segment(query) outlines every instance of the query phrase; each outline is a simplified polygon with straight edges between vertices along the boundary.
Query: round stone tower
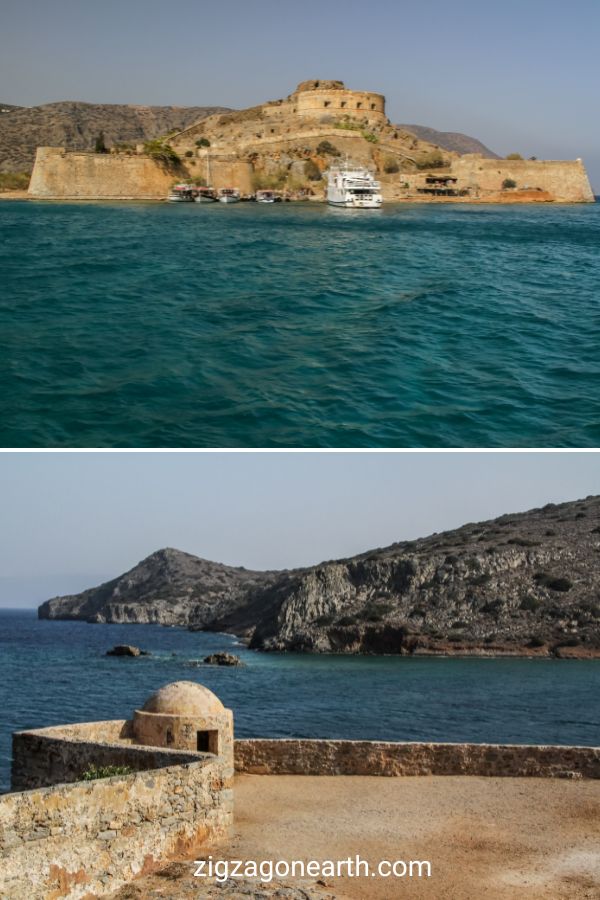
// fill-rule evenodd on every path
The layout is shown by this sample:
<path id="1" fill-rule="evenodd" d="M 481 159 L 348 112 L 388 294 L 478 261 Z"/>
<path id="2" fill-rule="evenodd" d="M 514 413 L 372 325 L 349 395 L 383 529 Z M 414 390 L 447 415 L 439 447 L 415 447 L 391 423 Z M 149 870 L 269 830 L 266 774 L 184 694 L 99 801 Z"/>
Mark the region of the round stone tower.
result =
<path id="1" fill-rule="evenodd" d="M 331 81 L 311 80 L 300 83 L 295 91 L 289 98 L 293 111 L 296 115 L 314 118 L 329 114 L 367 120 L 369 122 L 385 122 L 385 97 L 381 94 L 377 93 L 347 90 L 342 81 Z"/>
<path id="2" fill-rule="evenodd" d="M 187 681 L 180 681 L 168 684 L 157 691 L 145 702 L 141 710 L 135 710 L 133 721 L 133 735 L 136 743 L 150 746 L 181 750 L 188 750 L 228 757 L 233 762 L 233 715 L 209 689 L 198 683 Z"/>

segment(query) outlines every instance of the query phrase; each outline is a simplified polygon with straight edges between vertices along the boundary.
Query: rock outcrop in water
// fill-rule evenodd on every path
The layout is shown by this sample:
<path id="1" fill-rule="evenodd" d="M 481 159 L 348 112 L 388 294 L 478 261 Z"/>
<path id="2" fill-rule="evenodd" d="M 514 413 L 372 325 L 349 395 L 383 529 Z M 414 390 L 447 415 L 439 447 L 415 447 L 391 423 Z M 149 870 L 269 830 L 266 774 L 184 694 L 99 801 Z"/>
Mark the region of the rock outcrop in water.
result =
<path id="1" fill-rule="evenodd" d="M 511 515 L 379 549 L 348 559 L 331 561 L 303 570 L 259 573 L 212 563 L 171 549 L 157 552 L 120 578 L 78 595 L 51 599 L 39 608 L 40 618 L 73 618 L 104 622 L 153 622 L 184 625 L 197 629 L 230 631 L 242 637 L 255 649 L 348 653 L 511 655 L 600 656 L 600 496 Z"/>

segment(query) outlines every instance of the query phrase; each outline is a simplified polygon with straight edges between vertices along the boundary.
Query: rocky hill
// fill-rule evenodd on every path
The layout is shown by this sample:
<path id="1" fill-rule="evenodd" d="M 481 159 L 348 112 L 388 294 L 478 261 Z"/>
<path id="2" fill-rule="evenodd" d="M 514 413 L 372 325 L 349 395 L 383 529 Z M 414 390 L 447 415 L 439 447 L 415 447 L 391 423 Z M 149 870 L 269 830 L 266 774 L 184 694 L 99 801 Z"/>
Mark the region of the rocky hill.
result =
<path id="1" fill-rule="evenodd" d="M 69 149 L 91 150 L 99 133 L 104 132 L 106 144 L 110 146 L 122 142 L 134 143 L 147 141 L 172 131 L 179 131 L 209 115 L 226 111 L 224 107 L 192 107 L 95 104 L 65 101 L 33 107 L 13 107 L 4 103 L 0 120 L 0 172 L 22 172 L 31 170 L 37 146 L 60 146 Z"/>
<path id="2" fill-rule="evenodd" d="M 58 619 L 81 619 L 97 623 L 152 623 L 166 625 L 208 624 L 244 603 L 246 597 L 255 588 L 270 585 L 276 573 L 251 571 L 208 561 L 174 549 L 167 548 L 155 552 L 124 574 L 95 588 L 89 589 L 79 594 L 53 598 L 40 606 L 38 612 L 39 618 Z"/>
<path id="3" fill-rule="evenodd" d="M 159 551 L 116 580 L 78 595 L 52 599 L 39 608 L 40 617 L 183 624 L 195 629 L 228 630 L 241 636 L 255 649 L 356 653 L 430 654 L 600 656 L 600 496 L 511 515 L 379 549 L 348 559 L 330 561 L 304 570 L 258 573 L 207 562 L 173 550 Z"/>
<path id="4" fill-rule="evenodd" d="M 498 155 L 477 139 L 462 133 L 438 131 L 429 127 L 411 124 L 402 124 L 395 127 L 411 132 L 420 139 L 436 145 L 442 149 L 457 153 L 461 155 L 465 154 L 476 153 L 488 158 L 499 159 Z"/>

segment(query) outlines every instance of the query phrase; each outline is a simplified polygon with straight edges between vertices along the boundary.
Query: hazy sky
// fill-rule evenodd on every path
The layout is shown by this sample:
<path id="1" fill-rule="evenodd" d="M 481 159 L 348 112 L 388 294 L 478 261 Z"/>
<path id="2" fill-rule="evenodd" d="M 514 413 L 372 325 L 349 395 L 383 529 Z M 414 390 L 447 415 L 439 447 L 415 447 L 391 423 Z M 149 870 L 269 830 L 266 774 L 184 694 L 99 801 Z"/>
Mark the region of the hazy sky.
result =
<path id="1" fill-rule="evenodd" d="M 498 3 L 467 0 L 417 2 L 405 0 L 348 0 L 326 3 L 314 0 L 218 0 L 180 0 L 175 5 L 155 0 L 2 0 L 0 26 L 0 102 L 28 105 L 67 99 L 109 103 L 247 106 L 288 94 L 299 81 L 310 78 L 342 78 L 350 87 L 386 93 L 391 120 L 471 133 L 503 155 L 513 151 L 549 158 L 584 158 L 600 191 L 600 124 L 596 113 L 600 68 L 600 0 L 504 0 Z"/>
<path id="2" fill-rule="evenodd" d="M 153 551 L 168 545 L 217 561 L 254 568 L 294 567 L 343 556 L 510 512 L 600 493 L 600 462 L 598 453 L 242 453 L 30 453 L 0 453 L 0 606 L 33 606 L 53 595 L 80 590 L 124 572 Z"/>

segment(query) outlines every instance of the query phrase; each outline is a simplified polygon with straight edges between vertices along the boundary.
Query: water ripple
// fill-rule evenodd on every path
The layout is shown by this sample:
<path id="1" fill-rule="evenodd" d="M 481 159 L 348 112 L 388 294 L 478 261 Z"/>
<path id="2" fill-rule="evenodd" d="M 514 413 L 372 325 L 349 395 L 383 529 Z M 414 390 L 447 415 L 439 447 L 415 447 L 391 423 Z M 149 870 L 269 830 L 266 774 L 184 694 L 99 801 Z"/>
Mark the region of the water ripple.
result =
<path id="1" fill-rule="evenodd" d="M 3 273 L 0 312 L 0 440 L 1 446 L 594 446 L 600 443 L 600 206 L 540 207 L 393 206 L 373 215 L 310 205 L 211 207 L 201 205 L 4 203 L 0 207 L 0 263 Z"/>

